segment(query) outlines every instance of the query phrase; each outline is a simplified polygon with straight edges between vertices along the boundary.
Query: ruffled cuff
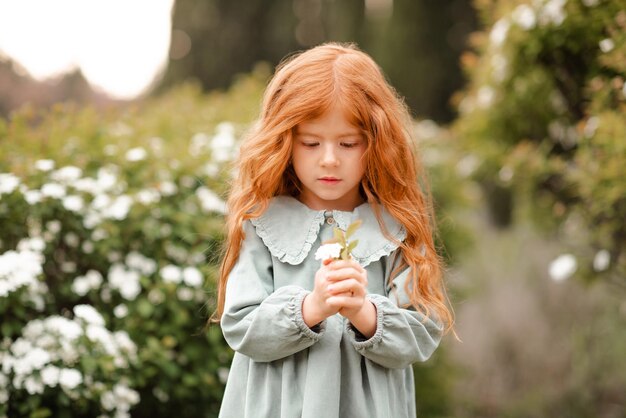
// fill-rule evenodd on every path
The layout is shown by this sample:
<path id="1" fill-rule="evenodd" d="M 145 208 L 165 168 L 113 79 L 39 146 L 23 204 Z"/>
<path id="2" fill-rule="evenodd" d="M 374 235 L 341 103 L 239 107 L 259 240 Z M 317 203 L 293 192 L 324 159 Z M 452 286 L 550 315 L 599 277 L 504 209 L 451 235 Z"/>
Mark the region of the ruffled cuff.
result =
<path id="1" fill-rule="evenodd" d="M 384 314 L 383 305 L 381 300 L 382 296 L 374 294 L 370 294 L 366 297 L 376 306 L 377 317 L 376 330 L 373 336 L 369 338 L 367 338 L 348 321 L 346 323 L 347 330 L 352 340 L 352 343 L 355 349 L 359 352 L 373 347 L 382 341 L 383 335 L 383 326 Z"/>
<path id="2" fill-rule="evenodd" d="M 323 321 L 311 328 L 308 327 L 303 318 L 302 307 L 304 299 L 310 292 L 303 289 L 303 290 L 297 293 L 292 300 L 289 305 L 293 320 L 300 331 L 304 336 L 317 342 L 324 334 L 326 327 L 326 320 Z"/>

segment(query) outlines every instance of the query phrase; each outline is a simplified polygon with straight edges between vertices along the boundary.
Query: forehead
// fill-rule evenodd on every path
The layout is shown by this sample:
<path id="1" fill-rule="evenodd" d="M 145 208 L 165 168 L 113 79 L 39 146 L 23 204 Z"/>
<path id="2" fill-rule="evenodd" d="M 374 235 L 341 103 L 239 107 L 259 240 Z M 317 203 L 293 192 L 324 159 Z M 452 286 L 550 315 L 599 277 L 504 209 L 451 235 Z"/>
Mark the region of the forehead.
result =
<path id="1" fill-rule="evenodd" d="M 356 134 L 362 133 L 357 122 L 354 118 L 345 108 L 339 104 L 335 104 L 320 115 L 304 121 L 296 126 L 296 132 L 300 134 L 308 133 L 315 134 L 320 133 L 341 135 Z"/>

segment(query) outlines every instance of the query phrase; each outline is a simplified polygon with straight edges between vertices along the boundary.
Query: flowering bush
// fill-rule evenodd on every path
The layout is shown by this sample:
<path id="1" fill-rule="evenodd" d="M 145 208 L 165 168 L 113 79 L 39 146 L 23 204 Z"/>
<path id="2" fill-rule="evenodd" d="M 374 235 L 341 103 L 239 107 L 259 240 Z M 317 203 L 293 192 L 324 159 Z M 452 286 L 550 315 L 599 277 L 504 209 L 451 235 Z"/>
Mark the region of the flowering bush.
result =
<path id="1" fill-rule="evenodd" d="M 563 258 L 556 260 L 551 269 L 559 279 L 577 273 L 586 278 L 603 278 L 623 285 L 626 274 L 626 222 L 626 144 L 623 139 L 626 135 L 626 0 L 584 0 L 478 1 L 487 30 L 474 36 L 475 54 L 468 54 L 462 59 L 472 81 L 465 92 L 459 96 L 460 117 L 455 126 L 455 132 L 462 140 L 472 163 L 471 175 L 481 182 L 497 221 L 501 224 L 511 223 L 511 214 L 529 214 L 549 231 L 556 231 L 566 241 L 572 243 Z"/>
<path id="2" fill-rule="evenodd" d="M 0 120 L 0 326 L 0 416 L 64 416 L 81 417 L 130 416 L 204 416 L 216 413 L 231 359 L 218 327 L 205 326 L 214 306 L 214 276 L 216 272 L 225 206 L 222 197 L 230 175 L 228 163 L 234 155 L 236 139 L 255 114 L 262 84 L 255 76 L 240 81 L 229 94 L 236 107 L 222 95 L 203 96 L 195 87 L 184 86 L 144 104 L 141 111 L 131 108 L 107 113 L 61 105 L 41 114 L 25 108 L 6 122 Z M 165 119 L 162 110 L 179 109 Z"/>

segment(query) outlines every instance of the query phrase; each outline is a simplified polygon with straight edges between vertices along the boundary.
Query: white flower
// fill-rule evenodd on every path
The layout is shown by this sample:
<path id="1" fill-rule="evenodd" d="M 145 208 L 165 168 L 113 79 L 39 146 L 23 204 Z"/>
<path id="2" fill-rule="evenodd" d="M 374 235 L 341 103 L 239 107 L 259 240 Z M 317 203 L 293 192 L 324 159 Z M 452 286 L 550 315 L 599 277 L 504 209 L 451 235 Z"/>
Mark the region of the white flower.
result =
<path id="1" fill-rule="evenodd" d="M 319 247 L 315 254 L 315 260 L 322 260 L 339 258 L 342 248 L 342 246 L 338 243 L 333 243 L 331 244 L 325 244 Z"/>
<path id="2" fill-rule="evenodd" d="M 489 86 L 481 86 L 477 93 L 477 105 L 482 108 L 487 108 L 491 106 L 494 102 L 495 92 L 493 88 Z"/>
<path id="3" fill-rule="evenodd" d="M 542 25 L 546 25 L 551 23 L 558 26 L 562 24 L 566 17 L 564 9 L 565 4 L 567 0 L 548 0 L 546 4 L 542 8 L 539 15 L 539 20 Z"/>
<path id="4" fill-rule="evenodd" d="M 63 207 L 69 211 L 79 213 L 84 207 L 84 202 L 82 197 L 75 195 L 71 195 L 66 197 L 62 200 Z"/>
<path id="5" fill-rule="evenodd" d="M 569 254 L 563 254 L 558 257 L 550 263 L 549 270 L 549 274 L 551 278 L 555 281 L 563 281 L 569 278 L 574 274 L 577 269 L 577 263 L 576 259 L 573 255 Z"/>
<path id="6" fill-rule="evenodd" d="M 157 267 L 157 263 L 153 260 L 148 258 L 137 252 L 132 251 L 126 257 L 126 264 L 127 266 L 140 272 L 145 275 L 151 275 L 156 271 Z"/>
<path id="7" fill-rule="evenodd" d="M 211 141 L 212 159 L 217 162 L 222 162 L 230 160 L 232 157 L 232 150 L 235 144 L 234 131 L 234 127 L 231 123 L 223 122 L 216 126 L 217 133 Z"/>
<path id="8" fill-rule="evenodd" d="M 137 193 L 136 197 L 137 201 L 145 205 L 149 205 L 160 201 L 161 196 L 157 190 L 153 189 L 143 189 Z"/>
<path id="9" fill-rule="evenodd" d="M 78 305 L 73 308 L 73 311 L 76 318 L 80 318 L 88 324 L 93 324 L 102 326 L 106 325 L 104 319 L 100 313 L 91 305 L 81 304 L 83 305 Z"/>
<path id="10" fill-rule="evenodd" d="M 29 190 L 24 193 L 24 197 L 27 202 L 31 205 L 37 204 L 37 203 L 41 202 L 42 198 L 42 193 L 38 190 Z"/>
<path id="11" fill-rule="evenodd" d="M 60 199 L 66 195 L 66 191 L 65 187 L 59 184 L 55 183 L 47 183 L 42 186 L 41 191 L 42 195 L 48 197 Z"/>
<path id="12" fill-rule="evenodd" d="M 506 39 L 510 26 L 510 22 L 505 19 L 499 19 L 493 26 L 490 33 L 490 39 L 493 44 L 498 47 L 503 44 Z"/>
<path id="13" fill-rule="evenodd" d="M 79 179 L 82 175 L 82 171 L 80 168 L 73 166 L 66 166 L 50 174 L 50 178 L 55 181 L 66 184 L 70 184 Z"/>
<path id="14" fill-rule="evenodd" d="M 126 270 L 122 264 L 114 264 L 110 270 L 109 269 L 108 280 L 110 285 L 113 289 L 117 289 L 124 298 L 128 300 L 134 300 L 141 291 L 141 287 L 139 281 L 140 277 L 138 272 L 130 270 Z"/>
<path id="15" fill-rule="evenodd" d="M 203 277 L 201 273 L 197 268 L 193 267 L 185 267 L 182 274 L 183 276 L 183 280 L 185 284 L 191 287 L 200 287 L 203 282 Z"/>
<path id="16" fill-rule="evenodd" d="M 527 30 L 534 28 L 536 24 L 536 18 L 534 10 L 530 6 L 526 4 L 521 4 L 516 7 L 513 12 L 512 15 L 514 22 L 524 29 Z"/>
<path id="17" fill-rule="evenodd" d="M 102 213 L 104 217 L 119 220 L 125 219 L 131 207 L 133 202 L 131 197 L 126 195 L 122 195 L 116 197 L 110 206 Z"/>
<path id="18" fill-rule="evenodd" d="M 136 147 L 131 149 L 127 151 L 125 156 L 128 161 L 133 162 L 144 160 L 147 156 L 147 153 L 145 149 L 140 147 Z"/>
<path id="19" fill-rule="evenodd" d="M 55 387 L 59 382 L 60 373 L 60 369 L 53 365 L 48 365 L 41 370 L 41 378 L 43 383 L 47 386 L 51 387 Z"/>
<path id="20" fill-rule="evenodd" d="M 605 249 L 601 249 L 603 250 L 598 251 L 595 256 L 593 262 L 593 267 L 595 271 L 602 271 L 606 270 L 609 266 L 611 258 L 609 251 Z"/>
<path id="21" fill-rule="evenodd" d="M 60 370 L 59 378 L 59 382 L 61 386 L 65 389 L 75 389 L 78 385 L 82 383 L 83 379 L 81 374 L 78 370 L 66 368 Z"/>
<path id="22" fill-rule="evenodd" d="M 128 307 L 123 304 L 119 304 L 121 305 L 117 305 L 114 309 L 113 312 L 116 318 L 121 318 L 119 319 L 126 317 L 128 314 Z"/>
<path id="23" fill-rule="evenodd" d="M 96 181 L 102 191 L 106 191 L 111 189 L 116 185 L 118 181 L 117 175 L 118 167 L 110 165 L 109 166 L 103 167 L 98 170 Z"/>
<path id="24" fill-rule="evenodd" d="M 45 249 L 46 244 L 44 240 L 40 237 L 34 237 L 32 238 L 27 238 L 23 239 L 18 243 L 17 247 L 18 251 L 31 251 L 35 252 L 40 253 Z"/>
<path id="25" fill-rule="evenodd" d="M 72 185 L 77 191 L 89 193 L 93 195 L 102 192 L 101 188 L 96 180 L 92 178 L 81 178 L 74 182 Z"/>
<path id="26" fill-rule="evenodd" d="M 174 183 L 170 181 L 164 181 L 160 183 L 158 187 L 160 191 L 163 196 L 170 196 L 175 194 L 178 190 L 178 188 L 175 183 Z"/>
<path id="27" fill-rule="evenodd" d="M 55 162 L 53 160 L 47 159 L 40 159 L 42 160 L 37 160 L 34 165 L 37 170 L 45 172 L 52 170 L 55 166 Z"/>
<path id="28" fill-rule="evenodd" d="M 14 175 L 10 173 L 0 173 L 0 196 L 3 194 L 8 194 L 13 192 L 20 184 L 20 180 Z"/>
<path id="29" fill-rule="evenodd" d="M 602 51 L 602 52 L 607 53 L 614 49 L 614 43 L 612 39 L 608 38 L 606 38 L 599 42 L 599 46 Z"/>
<path id="30" fill-rule="evenodd" d="M 191 139 L 191 142 L 189 146 L 189 151 L 190 155 L 195 156 L 203 151 L 209 147 L 210 138 L 207 134 L 203 133 L 195 133 Z"/>
<path id="31" fill-rule="evenodd" d="M 72 285 L 72 289 L 77 295 L 82 296 L 86 295 L 90 290 L 94 290 L 99 288 L 103 280 L 102 275 L 97 271 L 93 270 L 89 270 L 84 276 L 80 276 L 75 279 Z"/>
<path id="32" fill-rule="evenodd" d="M 27 392 L 31 395 L 42 394 L 44 391 L 44 385 L 40 379 L 37 379 L 33 376 L 29 376 L 25 379 L 24 384 L 24 386 Z"/>
<path id="33" fill-rule="evenodd" d="M 64 339 L 69 341 L 73 341 L 77 339 L 83 333 L 80 325 L 73 321 L 63 317 L 58 316 L 54 316 L 46 319 L 45 326 L 48 330 L 55 334 L 60 336 Z M 31 324 L 27 324 L 26 328 L 27 327 Z"/>
<path id="34" fill-rule="evenodd" d="M 217 212 L 222 214 L 226 214 L 226 206 L 225 202 L 221 199 L 212 191 L 205 187 L 201 187 L 196 190 L 196 195 L 200 201 L 202 208 L 205 212 Z"/>
<path id="35" fill-rule="evenodd" d="M 160 270 L 160 275 L 164 282 L 177 284 L 181 282 L 182 278 L 182 272 L 179 266 L 171 265 L 167 265 Z"/>
<path id="36" fill-rule="evenodd" d="M 180 301 L 189 301 L 193 299 L 194 295 L 193 291 L 191 289 L 184 287 L 182 287 L 177 289 L 177 296 Z"/>
<path id="37" fill-rule="evenodd" d="M 588 7 L 591 7 L 596 6 L 599 2 L 599 0 L 583 0 L 583 4 Z"/>

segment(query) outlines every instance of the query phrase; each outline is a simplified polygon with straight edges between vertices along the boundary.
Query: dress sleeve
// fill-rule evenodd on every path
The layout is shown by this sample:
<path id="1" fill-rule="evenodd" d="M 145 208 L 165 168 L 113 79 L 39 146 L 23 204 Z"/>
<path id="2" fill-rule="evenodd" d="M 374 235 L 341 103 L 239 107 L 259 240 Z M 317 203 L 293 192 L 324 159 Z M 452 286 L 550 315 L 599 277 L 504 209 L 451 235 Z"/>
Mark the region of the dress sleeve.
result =
<path id="1" fill-rule="evenodd" d="M 259 362 L 268 362 L 283 358 L 307 348 L 318 342 L 324 333 L 325 321 L 311 329 L 305 323 L 302 316 L 302 301 L 309 291 L 297 286 L 285 286 L 274 290 L 272 260 L 270 252 L 256 233 L 250 222 L 245 222 L 244 227 L 245 237 L 240 252 L 239 258 L 229 276 L 226 287 L 225 306 L 221 321 L 221 326 L 224 337 L 231 348 Z"/>
<path id="2" fill-rule="evenodd" d="M 405 368 L 416 362 L 427 360 L 439 345 L 443 332 L 443 326 L 434 318 L 432 312 L 429 318 L 411 307 L 406 308 L 400 307 L 409 305 L 409 299 L 405 290 L 405 283 L 408 277 L 410 269 L 408 268 L 395 277 L 391 286 L 387 285 L 387 296 L 370 294 L 366 297 L 375 305 L 377 312 L 377 325 L 375 333 L 371 338 L 367 339 L 355 328 L 348 321 L 347 326 L 354 348 L 363 356 L 382 366 L 389 368 Z M 392 254 L 387 260 L 394 259 Z"/>

